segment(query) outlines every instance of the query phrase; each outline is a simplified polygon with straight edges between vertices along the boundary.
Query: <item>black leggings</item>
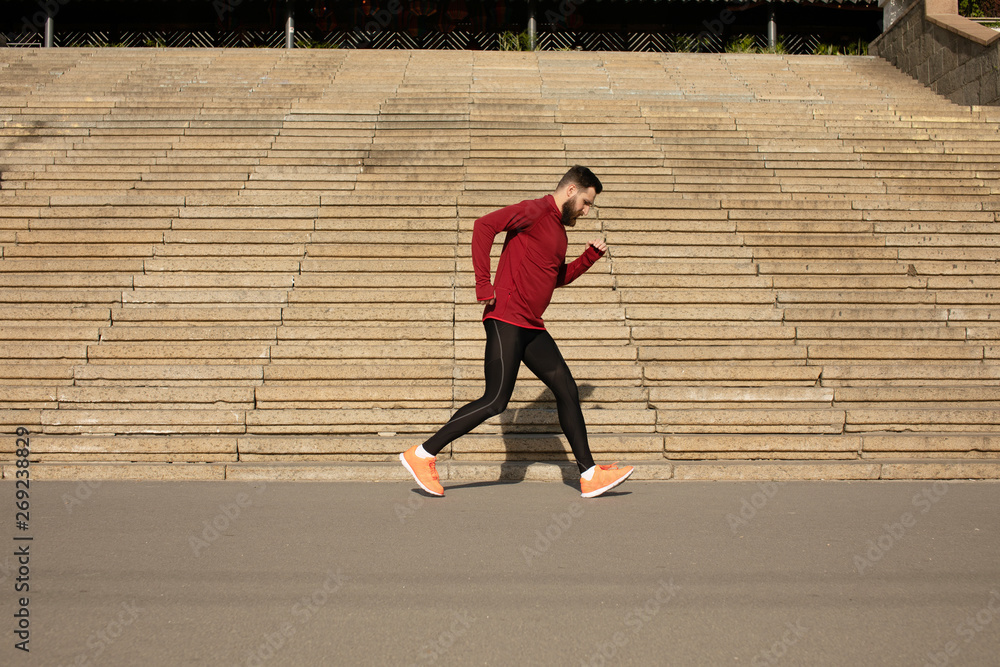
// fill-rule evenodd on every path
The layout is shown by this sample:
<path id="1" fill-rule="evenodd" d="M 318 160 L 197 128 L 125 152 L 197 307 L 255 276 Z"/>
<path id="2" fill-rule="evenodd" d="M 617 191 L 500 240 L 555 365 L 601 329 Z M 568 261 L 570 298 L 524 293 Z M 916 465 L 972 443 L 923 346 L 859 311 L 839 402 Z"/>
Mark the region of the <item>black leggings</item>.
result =
<path id="1" fill-rule="evenodd" d="M 459 409 L 445 425 L 422 446 L 428 453 L 436 455 L 449 443 L 467 433 L 489 418 L 501 414 L 506 408 L 514 388 L 521 361 L 555 394 L 560 425 L 569 442 L 581 472 L 595 465 L 590 450 L 576 383 L 555 342 L 547 331 L 525 328 L 488 318 L 484 323 L 487 337 L 485 355 L 485 390 L 483 396 Z"/>

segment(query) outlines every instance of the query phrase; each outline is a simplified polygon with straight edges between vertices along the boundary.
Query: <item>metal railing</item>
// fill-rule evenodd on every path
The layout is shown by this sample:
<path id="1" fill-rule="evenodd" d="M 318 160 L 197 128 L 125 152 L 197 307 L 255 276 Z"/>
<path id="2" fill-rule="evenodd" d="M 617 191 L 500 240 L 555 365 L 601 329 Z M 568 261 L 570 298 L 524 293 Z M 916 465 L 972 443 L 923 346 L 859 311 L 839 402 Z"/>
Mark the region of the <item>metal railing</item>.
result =
<path id="1" fill-rule="evenodd" d="M 563 50 L 649 52 L 694 52 L 723 53 L 734 40 L 752 44 L 753 51 L 762 52 L 767 50 L 767 36 L 763 34 L 714 35 L 710 33 L 660 32 L 625 33 L 599 32 L 539 31 L 537 35 L 537 49 L 544 51 Z M 54 32 L 54 45 L 58 47 L 130 47 L 211 48 L 284 48 L 286 32 L 278 30 L 243 31 L 72 31 Z M 438 32 L 416 35 L 401 31 L 340 31 L 328 32 L 301 30 L 295 33 L 295 46 L 299 48 L 339 48 L 471 50 L 499 51 L 517 40 L 502 39 L 507 33 L 462 31 Z M 788 34 L 781 37 L 782 52 L 790 54 L 812 54 L 821 43 L 818 35 Z M 7 34 L 7 47 L 41 47 L 45 38 L 41 33 Z"/>

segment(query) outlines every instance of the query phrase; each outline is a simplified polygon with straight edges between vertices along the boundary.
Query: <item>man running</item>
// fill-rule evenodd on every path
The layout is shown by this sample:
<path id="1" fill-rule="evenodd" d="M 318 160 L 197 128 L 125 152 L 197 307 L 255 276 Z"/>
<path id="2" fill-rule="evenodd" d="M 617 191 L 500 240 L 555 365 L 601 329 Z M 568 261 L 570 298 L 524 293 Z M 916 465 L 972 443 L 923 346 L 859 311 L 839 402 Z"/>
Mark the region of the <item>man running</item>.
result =
<path id="1" fill-rule="evenodd" d="M 560 180 L 554 193 L 500 209 L 477 219 L 473 227 L 472 249 L 477 299 L 486 305 L 483 320 L 486 333 L 485 366 L 485 390 L 483 396 L 459 409 L 448 423 L 422 445 L 415 446 L 400 455 L 400 460 L 424 491 L 436 496 L 445 495 L 435 468 L 435 456 L 449 443 L 467 433 L 484 421 L 503 412 L 513 392 L 521 361 L 555 394 L 560 425 L 569 442 L 581 472 L 581 490 L 584 497 L 596 497 L 625 481 L 634 467 L 618 468 L 617 464 L 597 466 L 592 458 L 575 380 L 541 317 L 556 288 L 571 283 L 604 255 L 608 246 L 600 239 L 590 241 L 584 254 L 569 264 L 564 261 L 568 243 L 566 229 L 588 213 L 602 187 L 600 180 L 587 168 L 575 165 Z M 493 284 L 490 280 L 490 253 L 495 236 L 502 231 L 507 233 Z"/>

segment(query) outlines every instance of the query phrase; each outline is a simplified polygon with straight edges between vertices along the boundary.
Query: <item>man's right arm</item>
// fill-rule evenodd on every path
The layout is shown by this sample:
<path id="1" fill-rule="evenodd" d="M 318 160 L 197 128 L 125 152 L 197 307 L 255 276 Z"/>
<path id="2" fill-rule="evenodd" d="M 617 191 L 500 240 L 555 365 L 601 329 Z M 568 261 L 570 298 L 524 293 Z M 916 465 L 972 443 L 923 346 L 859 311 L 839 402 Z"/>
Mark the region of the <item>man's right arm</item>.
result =
<path id="1" fill-rule="evenodd" d="M 521 204 L 506 207 L 490 213 L 476 220 L 474 224 L 472 242 L 472 259 L 476 282 L 476 297 L 479 302 L 495 303 L 495 292 L 491 280 L 491 259 L 490 255 L 495 236 L 502 231 L 510 231 L 526 227 L 529 223 L 522 215 Z"/>

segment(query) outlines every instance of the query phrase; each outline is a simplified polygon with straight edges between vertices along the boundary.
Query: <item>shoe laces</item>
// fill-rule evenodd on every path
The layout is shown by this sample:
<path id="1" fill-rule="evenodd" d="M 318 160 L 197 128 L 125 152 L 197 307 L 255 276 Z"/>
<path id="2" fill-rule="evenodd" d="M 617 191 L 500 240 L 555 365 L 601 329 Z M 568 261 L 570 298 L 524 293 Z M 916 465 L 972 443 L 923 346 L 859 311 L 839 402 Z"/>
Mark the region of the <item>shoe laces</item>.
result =
<path id="1" fill-rule="evenodd" d="M 428 465 L 432 478 L 436 480 L 438 479 L 438 474 L 436 471 L 436 459 L 429 459 Z"/>

